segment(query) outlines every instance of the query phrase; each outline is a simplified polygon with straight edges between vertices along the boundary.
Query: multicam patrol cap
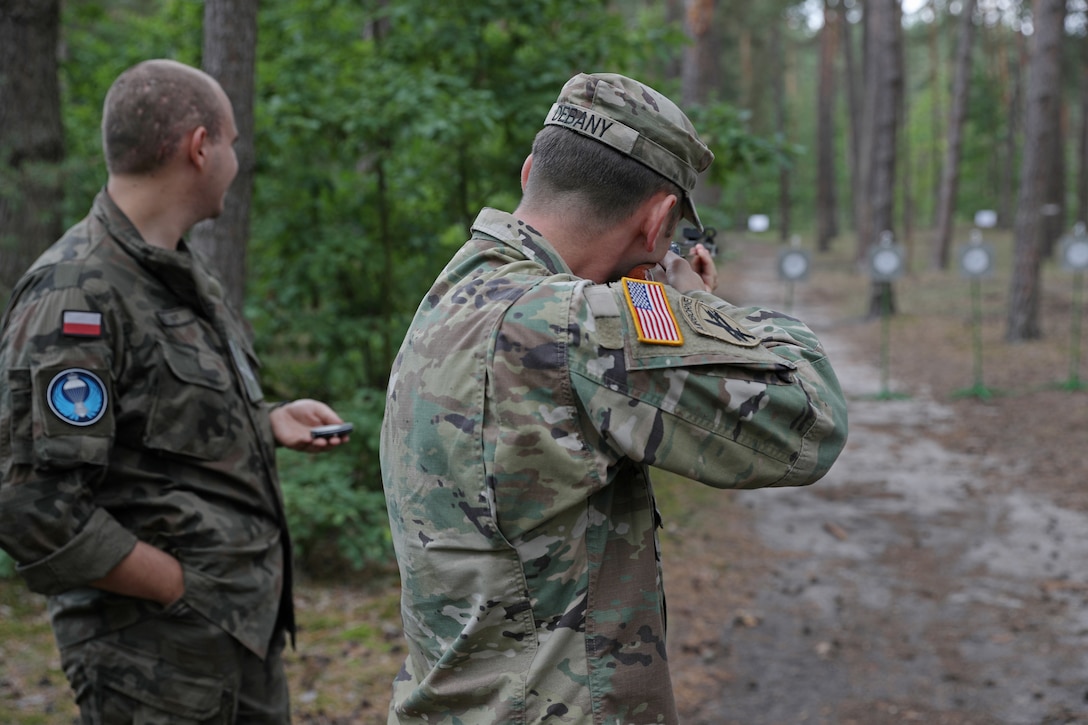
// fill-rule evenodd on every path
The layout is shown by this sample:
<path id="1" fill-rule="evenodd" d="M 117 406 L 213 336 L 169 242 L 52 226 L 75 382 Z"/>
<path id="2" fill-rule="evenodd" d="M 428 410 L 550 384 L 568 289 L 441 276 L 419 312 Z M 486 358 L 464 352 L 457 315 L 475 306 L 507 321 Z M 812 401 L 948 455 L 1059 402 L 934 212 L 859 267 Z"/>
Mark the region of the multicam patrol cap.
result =
<path id="1" fill-rule="evenodd" d="M 601 73 L 587 74 L 581 73 L 569 80 L 562 89 L 544 124 L 561 126 L 604 143 L 640 162 L 678 185 L 684 191 L 681 203 L 682 215 L 702 231 L 702 226 L 690 195 L 698 177 L 713 161 L 714 155 L 700 139 L 686 115 L 668 98 L 639 82 L 619 74 Z"/>

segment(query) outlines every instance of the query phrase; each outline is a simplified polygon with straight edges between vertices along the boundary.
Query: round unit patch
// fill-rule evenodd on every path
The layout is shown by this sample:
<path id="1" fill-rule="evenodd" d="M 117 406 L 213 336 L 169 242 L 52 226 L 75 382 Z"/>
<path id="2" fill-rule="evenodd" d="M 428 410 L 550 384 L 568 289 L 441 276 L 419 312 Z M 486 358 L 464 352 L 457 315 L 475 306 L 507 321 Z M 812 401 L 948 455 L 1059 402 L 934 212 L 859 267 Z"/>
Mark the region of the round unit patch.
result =
<path id="1" fill-rule="evenodd" d="M 67 423 L 78 426 L 90 426 L 102 418 L 107 408 L 107 390 L 101 379 L 93 373 L 84 369 L 72 368 L 58 373 L 51 381 L 48 387 L 47 396 L 49 407 L 56 416 Z"/>

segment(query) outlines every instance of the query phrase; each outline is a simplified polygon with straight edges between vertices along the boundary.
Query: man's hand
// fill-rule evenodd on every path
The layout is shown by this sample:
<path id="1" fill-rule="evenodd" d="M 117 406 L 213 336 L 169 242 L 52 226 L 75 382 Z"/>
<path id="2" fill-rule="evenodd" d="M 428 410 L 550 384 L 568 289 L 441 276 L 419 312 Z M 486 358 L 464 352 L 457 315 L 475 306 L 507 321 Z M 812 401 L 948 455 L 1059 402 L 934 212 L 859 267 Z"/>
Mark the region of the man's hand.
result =
<path id="1" fill-rule="evenodd" d="M 181 598 L 185 591 L 183 571 L 180 562 L 170 554 L 142 541 L 138 541 L 133 550 L 102 578 L 90 582 L 91 586 L 113 593 L 155 601 L 165 607 Z"/>
<path id="2" fill-rule="evenodd" d="M 708 251 L 702 244 L 698 244 L 693 248 L 692 257 L 690 261 L 670 251 L 665 256 L 660 263 L 660 267 L 664 269 L 665 280 L 668 284 L 681 292 L 689 292 L 695 290 L 701 290 L 713 292 L 717 283 L 717 270 L 713 260 Z"/>
<path id="3" fill-rule="evenodd" d="M 702 243 L 697 243 L 692 251 L 692 255 L 689 261 L 694 271 L 699 274 L 702 279 L 706 291 L 714 293 L 717 287 L 718 271 L 713 258 L 709 251 Z"/>
<path id="4" fill-rule="evenodd" d="M 330 449 L 348 441 L 350 436 L 335 436 L 328 438 L 311 438 L 310 429 L 318 426 L 342 423 L 342 419 L 325 403 L 309 399 L 300 399 L 274 409 L 270 415 L 271 424 L 274 436 L 278 443 L 293 450 L 314 453 Z"/>

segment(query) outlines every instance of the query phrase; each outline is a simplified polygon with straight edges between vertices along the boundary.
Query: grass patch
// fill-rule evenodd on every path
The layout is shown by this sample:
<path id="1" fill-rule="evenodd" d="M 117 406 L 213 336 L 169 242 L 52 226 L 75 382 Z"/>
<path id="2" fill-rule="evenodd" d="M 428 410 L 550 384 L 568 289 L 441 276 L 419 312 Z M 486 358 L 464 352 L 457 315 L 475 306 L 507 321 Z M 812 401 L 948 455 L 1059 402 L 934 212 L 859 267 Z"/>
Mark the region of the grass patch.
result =
<path id="1" fill-rule="evenodd" d="M 47 613 L 45 598 L 29 592 L 22 580 L 0 580 L 0 664 L 0 722 L 24 725 L 69 725 L 78 714 L 60 664 Z"/>

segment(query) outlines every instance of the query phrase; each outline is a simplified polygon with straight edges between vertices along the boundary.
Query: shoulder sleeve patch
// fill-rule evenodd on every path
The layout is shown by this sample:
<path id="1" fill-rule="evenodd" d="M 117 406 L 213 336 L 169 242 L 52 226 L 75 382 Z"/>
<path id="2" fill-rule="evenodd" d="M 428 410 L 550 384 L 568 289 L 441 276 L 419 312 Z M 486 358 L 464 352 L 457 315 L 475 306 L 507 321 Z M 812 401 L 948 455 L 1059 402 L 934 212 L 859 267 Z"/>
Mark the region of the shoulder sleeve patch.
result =
<path id="1" fill-rule="evenodd" d="M 62 315 L 62 334 L 66 336 L 98 338 L 102 336 L 102 313 L 76 310 L 63 310 Z"/>
<path id="2" fill-rule="evenodd" d="M 760 344 L 760 339 L 751 333 L 739 323 L 723 312 L 706 303 L 688 296 L 683 296 L 680 300 L 681 313 L 691 328 L 701 335 L 711 337 L 735 345 L 743 347 L 754 347 Z"/>
<path id="3" fill-rule="evenodd" d="M 637 335 L 640 342 L 651 344 L 673 345 L 678 346 L 683 344 L 683 337 L 667 297 L 664 285 L 657 282 L 624 277 L 621 282 L 627 304 L 635 322 Z"/>

